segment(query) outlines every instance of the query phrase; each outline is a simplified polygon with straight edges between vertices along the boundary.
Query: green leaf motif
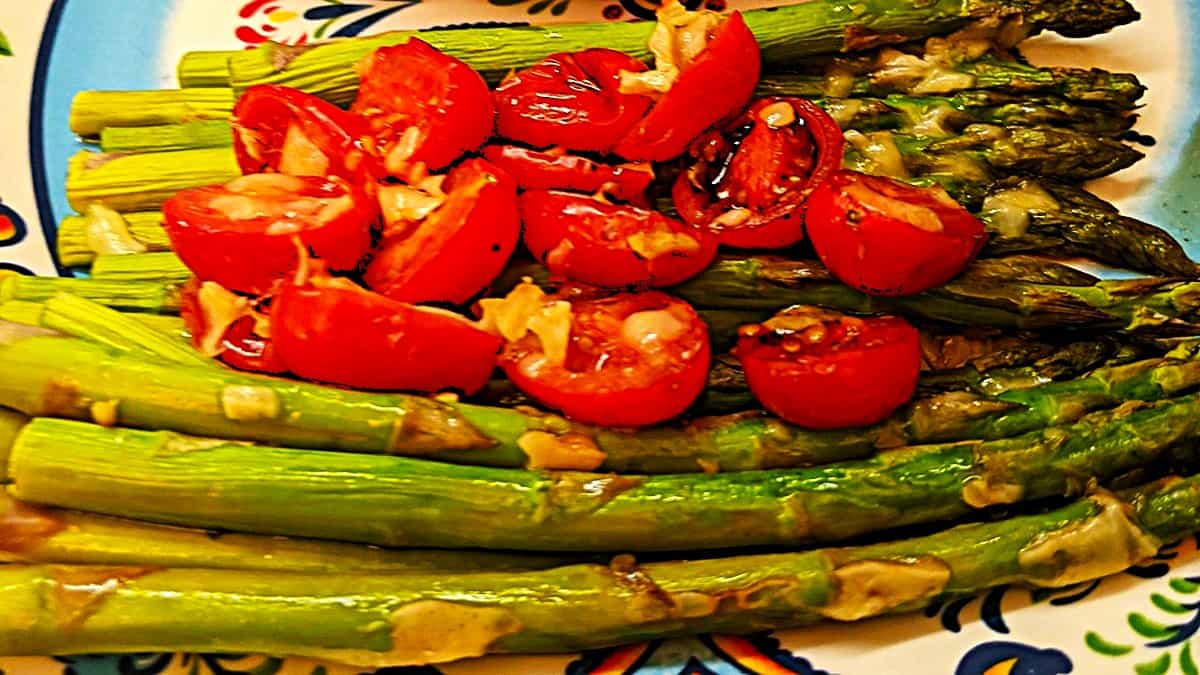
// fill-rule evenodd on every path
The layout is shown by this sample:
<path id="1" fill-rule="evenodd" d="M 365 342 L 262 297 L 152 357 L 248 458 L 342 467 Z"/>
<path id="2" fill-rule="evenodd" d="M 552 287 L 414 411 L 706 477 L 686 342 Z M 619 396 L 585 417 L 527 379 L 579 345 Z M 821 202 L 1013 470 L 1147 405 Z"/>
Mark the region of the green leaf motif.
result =
<path id="1" fill-rule="evenodd" d="M 1195 583 L 1184 579 L 1172 579 L 1169 583 L 1170 587 L 1177 592 L 1187 594 L 1192 594 L 1200 590 L 1200 584 Z"/>
<path id="2" fill-rule="evenodd" d="M 13 53 L 9 42 L 4 33 L 0 30 L 0 56 L 11 56 Z"/>
<path id="3" fill-rule="evenodd" d="M 1150 598 L 1152 603 L 1160 609 L 1166 612 L 1174 614 L 1186 614 L 1191 613 L 1191 610 L 1179 603 L 1159 593 L 1153 593 Z"/>
<path id="4" fill-rule="evenodd" d="M 1159 639 L 1170 637 L 1173 633 L 1170 629 L 1136 612 L 1128 614 L 1128 623 L 1131 628 L 1140 635 L 1146 638 L 1155 639 Z"/>
<path id="5" fill-rule="evenodd" d="M 1117 657 L 1126 655 L 1133 650 L 1132 646 L 1120 644 L 1108 641 L 1093 631 L 1088 631 L 1085 635 L 1084 639 L 1085 643 L 1092 651 L 1105 656 Z"/>
<path id="6" fill-rule="evenodd" d="M 1147 663 L 1139 664 L 1135 666 L 1135 672 L 1139 675 L 1164 675 L 1169 671 L 1171 663 L 1170 653 L 1163 653 L 1159 658 Z"/>
<path id="7" fill-rule="evenodd" d="M 1198 669 L 1191 653 L 1191 643 L 1187 642 L 1184 646 L 1180 653 L 1179 660 L 1180 669 L 1183 671 L 1184 675 L 1200 675 L 1200 669 Z"/>

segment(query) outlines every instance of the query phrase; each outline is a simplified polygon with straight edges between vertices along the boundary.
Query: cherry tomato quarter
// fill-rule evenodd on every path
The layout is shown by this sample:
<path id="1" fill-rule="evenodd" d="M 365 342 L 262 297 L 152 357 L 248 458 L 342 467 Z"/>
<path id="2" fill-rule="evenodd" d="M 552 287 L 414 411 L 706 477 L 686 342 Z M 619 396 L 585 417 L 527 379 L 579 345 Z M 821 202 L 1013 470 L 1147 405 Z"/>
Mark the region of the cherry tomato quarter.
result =
<path id="1" fill-rule="evenodd" d="M 273 338 L 279 356 L 292 372 L 304 378 L 364 389 L 436 392 L 451 389 L 474 394 L 490 380 L 503 341 L 462 317 L 444 310 L 400 303 L 361 288 L 344 279 L 317 278 L 306 284 L 284 284 L 272 307 Z"/>
<path id="2" fill-rule="evenodd" d="M 563 151 L 540 151 L 512 145 L 490 145 L 483 150 L 484 157 L 510 174 L 522 190 L 560 189 L 588 193 L 603 193 L 621 201 L 647 207 L 646 192 L 655 177 L 653 167 L 648 163 L 607 164 Z"/>
<path id="3" fill-rule="evenodd" d="M 234 294 L 212 282 L 200 282 L 193 278 L 182 288 L 180 314 L 196 348 L 207 356 L 215 357 L 230 366 L 240 370 L 273 374 L 284 374 L 288 370 L 276 353 L 270 334 L 269 312 L 262 302 Z"/>
<path id="4" fill-rule="evenodd" d="M 813 429 L 848 428 L 872 424 L 883 420 L 912 397 L 915 391 L 921 362 L 920 338 L 918 331 L 902 319 L 895 317 L 855 318 L 814 308 L 791 308 L 762 324 L 742 327 L 734 354 L 741 362 L 751 391 L 765 408 L 792 424 Z"/>
<path id="5" fill-rule="evenodd" d="M 378 173 L 372 160 L 359 145 L 368 132 L 365 120 L 317 97 L 292 88 L 274 85 L 257 85 L 248 89 L 240 98 L 233 112 L 234 147 L 239 165 L 244 174 L 277 172 L 291 175 L 324 177 L 333 174 L 354 182 Z"/>
<path id="6" fill-rule="evenodd" d="M 600 201 L 592 197 L 568 192 L 530 190 L 521 195 L 521 209 L 526 247 L 556 275 L 579 282 L 612 288 L 635 286 L 665 287 L 680 283 L 700 273 L 711 264 L 716 254 L 716 240 L 702 231 L 652 210 Z"/>
<path id="7" fill-rule="evenodd" d="M 174 250 L 199 280 L 216 282 L 229 289 L 256 295 L 268 294 L 275 282 L 291 273 L 297 266 L 296 236 L 334 270 L 354 270 L 370 249 L 372 228 L 378 215 L 375 205 L 361 189 L 337 178 L 298 177 L 280 174 L 251 174 L 222 185 L 182 190 L 164 204 L 164 222 Z"/>
<path id="8" fill-rule="evenodd" d="M 444 168 L 466 153 L 480 147 L 493 132 L 495 114 L 490 91 L 481 76 L 460 60 L 439 51 L 420 39 L 411 38 L 407 43 L 376 49 L 359 64 L 360 87 L 351 111 L 365 117 L 375 141 L 375 148 L 390 175 L 405 176 L 419 162 L 432 171 Z"/>
<path id="9" fill-rule="evenodd" d="M 642 72 L 646 67 L 633 57 L 615 50 L 597 48 L 574 53 L 554 53 L 532 67 L 514 73 L 504 80 L 494 93 L 497 115 L 497 128 L 499 136 L 539 147 L 559 146 L 574 150 L 607 152 L 638 124 L 653 102 L 648 96 L 621 93 L 621 71 Z"/>
<path id="10" fill-rule="evenodd" d="M 523 284 L 505 299 L 482 300 L 485 326 L 500 327 L 508 342 L 499 362 L 511 381 L 532 398 L 578 421 L 615 427 L 637 427 L 665 421 L 683 413 L 704 389 L 711 357 L 706 324 L 687 303 L 659 292 L 617 295 L 599 299 L 569 301 L 546 299 L 544 304 L 532 303 L 535 312 L 516 322 L 511 315 L 514 308 L 530 309 L 528 293 L 541 294 L 540 289 Z"/>
<path id="11" fill-rule="evenodd" d="M 761 56 L 758 43 L 738 11 L 726 18 L 709 11 L 685 12 L 689 16 L 660 22 L 650 43 L 660 72 L 664 70 L 664 59 L 668 70 L 678 74 L 643 119 L 614 148 L 615 153 L 629 160 L 665 161 L 681 155 L 692 141 L 709 127 L 737 114 L 749 101 L 759 80 L 761 68 Z M 627 76 L 624 90 L 643 94 L 641 89 Z M 704 45 L 698 53 L 692 54 L 693 45 Z M 644 81 L 654 84 L 653 77 L 643 77 Z M 656 49 L 656 38 L 662 45 Z"/>
<path id="12" fill-rule="evenodd" d="M 844 148 L 843 134 L 835 121 L 818 106 L 802 98 L 768 98 L 759 100 L 734 121 L 701 137 L 691 148 L 691 164 L 674 183 L 673 196 L 680 215 L 689 223 L 712 230 L 724 245 L 741 248 L 783 248 L 804 239 L 804 213 L 807 200 L 818 185 L 841 168 Z"/>
<path id="13" fill-rule="evenodd" d="M 816 252 L 834 275 L 848 285 L 872 295 L 895 296 L 916 294 L 944 284 L 962 272 L 987 241 L 983 224 L 942 190 L 916 187 L 888 178 L 866 175 L 851 171 L 840 171 L 820 186 L 810 198 L 806 219 L 808 233 Z"/>
<path id="14" fill-rule="evenodd" d="M 478 294 L 501 272 L 516 247 L 521 229 L 515 182 L 505 172 L 483 159 L 471 159 L 457 166 L 442 183 L 429 185 L 432 193 L 410 186 L 381 187 L 379 193 L 385 224 L 384 237 L 376 254 L 366 269 L 365 280 L 370 288 L 400 302 L 440 302 L 463 303 Z"/>

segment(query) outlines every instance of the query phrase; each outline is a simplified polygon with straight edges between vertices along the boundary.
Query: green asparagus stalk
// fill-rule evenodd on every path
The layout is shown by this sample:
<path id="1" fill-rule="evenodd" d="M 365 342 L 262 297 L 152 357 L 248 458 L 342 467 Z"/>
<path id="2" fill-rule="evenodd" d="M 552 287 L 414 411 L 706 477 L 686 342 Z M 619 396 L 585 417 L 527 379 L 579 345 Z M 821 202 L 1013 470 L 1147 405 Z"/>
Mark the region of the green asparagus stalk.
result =
<path id="1" fill-rule="evenodd" d="M 821 59 L 814 72 L 765 72 L 756 90 L 759 95 L 818 97 L 887 97 L 895 94 L 909 96 L 947 95 L 986 96 L 995 94 L 1024 98 L 1059 97 L 1069 102 L 1116 111 L 1132 111 L 1146 90 L 1134 74 L 1071 68 L 1040 68 L 1013 61 L 986 57 L 976 60 L 938 63 L 935 68 L 918 63 L 916 70 L 890 67 L 898 52 L 892 52 L 855 58 Z M 935 87 L 925 76 L 935 69 L 938 76 Z M 985 99 L 974 99 L 978 106 Z"/>
<path id="2" fill-rule="evenodd" d="M 885 98 L 824 98 L 816 100 L 845 130 L 856 129 L 861 131 L 894 130 L 908 134 L 938 137 L 952 136 L 977 123 L 1024 127 L 1048 126 L 1068 128 L 1080 133 L 1098 136 L 1116 136 L 1128 130 L 1136 120 L 1136 116 L 1078 103 L 1055 96 L 1019 96 L 996 91 L 972 90 L 957 93 L 947 97 L 891 95 Z"/>
<path id="3" fill-rule="evenodd" d="M 90 265 L 98 253 L 89 239 L 88 228 L 88 218 L 84 216 L 68 216 L 60 222 L 56 235 L 56 243 L 59 260 L 64 265 L 70 267 Z M 156 211 L 121 214 L 125 221 L 129 234 L 149 252 L 170 251 L 171 243 L 162 225 L 162 214 Z"/>
<path id="4" fill-rule="evenodd" d="M 321 575 L 209 570 L 100 569 L 80 567 L 11 566 L 0 570 L 0 654 L 156 651 L 260 652 L 315 657 L 365 666 L 413 666 L 496 653 L 568 652 L 698 633 L 736 634 L 917 610 L 941 597 L 973 593 L 1001 583 L 1056 588 L 1117 573 L 1154 555 L 1163 544 L 1200 529 L 1200 481 L 1189 478 L 1158 482 L 1117 496 L 1101 492 L 1051 511 L 997 521 L 964 525 L 923 537 L 858 547 L 641 564 L 630 556 L 619 556 L 609 565 L 579 565 L 541 571 L 453 575 Z M 101 597 L 86 595 L 88 610 L 64 629 L 62 619 L 81 583 L 113 590 Z M 133 624 L 138 627 L 136 646 L 129 641 Z"/>
<path id="5" fill-rule="evenodd" d="M 1200 283 L 1173 279 L 1150 278 L 1100 282 L 1087 287 L 1022 283 L 954 281 L 938 289 L 915 296 L 896 298 L 867 296 L 833 280 L 819 263 L 760 256 L 743 258 L 721 258 L 704 273 L 672 291 L 700 308 L 775 309 L 795 304 L 808 304 L 857 313 L 899 312 L 919 318 L 963 325 L 981 325 L 1017 329 L 1034 329 L 1060 327 L 1121 329 L 1153 336 L 1189 335 L 1197 333 L 1197 311 L 1200 307 Z"/>
<path id="6" fill-rule="evenodd" d="M 1026 251 L 1040 244 L 1041 251 L 1063 255 L 1079 255 L 1124 268 L 1155 274 L 1194 277 L 1200 275 L 1200 269 L 1170 234 L 1154 226 L 1120 214 L 1115 207 L 1080 188 L 1051 181 L 1013 178 L 992 185 L 981 207 L 980 216 L 991 234 L 988 246 L 990 252 L 999 253 Z"/>
<path id="7" fill-rule="evenodd" d="M 1143 153 L 1121 142 L 1063 128 L 1043 127 L 1008 127 L 974 123 L 955 136 L 939 138 L 901 134 L 886 130 L 864 133 L 853 131 L 847 133 L 846 166 L 852 169 L 899 178 L 945 174 L 954 179 L 991 184 L 994 174 L 1029 174 L 1072 181 L 1086 181 L 1112 174 L 1129 167 L 1144 157 Z"/>
<path id="8" fill-rule="evenodd" d="M 337 574 L 458 573 L 469 572 L 544 569 L 570 563 L 572 559 L 540 555 L 436 550 L 393 550 L 316 540 L 288 539 L 177 528 L 85 513 L 46 508 L 16 501 L 5 494 L 0 494 L 0 528 L 6 535 L 0 543 L 0 560 L 6 563 L 126 566 L 147 566 L 178 569 L 201 568 Z M 0 448 L 7 445 L 0 437 Z"/>
<path id="9" fill-rule="evenodd" d="M 264 447 L 51 419 L 34 419 L 20 434 L 9 458 L 10 495 L 22 501 L 168 524 L 265 534 L 322 538 L 389 546 L 581 551 L 698 550 L 835 541 L 895 527 L 950 520 L 990 506 L 1078 493 L 1092 476 L 1100 481 L 1162 457 L 1200 437 L 1200 400 L 1189 396 L 1139 408 L 1132 406 L 1092 414 L 1075 423 L 1001 440 L 899 448 L 868 459 L 803 469 L 707 474 L 646 476 L 528 471 L 455 465 L 407 458 Z M 680 523 L 703 523 L 705 527 L 680 527 Z"/>
<path id="10" fill-rule="evenodd" d="M 240 51 L 192 51 L 184 54 L 179 63 L 176 70 L 178 85 L 181 89 L 198 88 L 229 88 L 229 70 L 228 59 Z"/>
<path id="11" fill-rule="evenodd" d="M 1092 286 L 1100 279 L 1089 273 L 1061 262 L 1031 255 L 1008 255 L 1002 258 L 987 258 L 978 260 L 967 269 L 960 278 L 964 281 L 976 283 L 1020 281 L 1025 283 L 1076 286 Z"/>
<path id="12" fill-rule="evenodd" d="M 95 279 L 107 281 L 137 281 L 186 282 L 193 276 L 190 270 L 174 253 L 168 251 L 123 255 L 100 255 L 95 258 L 91 270 L 91 276 Z"/>
<path id="13" fill-rule="evenodd" d="M 130 127 L 107 127 L 102 130 L 100 136 L 100 146 L 102 151 L 107 153 L 120 152 L 159 152 L 202 148 L 231 147 L 233 143 L 232 131 L 229 122 L 222 120 L 203 120 L 176 124 Z"/>
<path id="14" fill-rule="evenodd" d="M 172 124 L 201 120 L 219 120 L 228 118 L 235 102 L 235 93 L 229 88 L 190 88 L 173 90 L 133 91 L 81 91 L 75 97 L 71 105 L 70 128 L 75 134 L 86 139 L 98 138 L 103 130 L 110 127 L 133 127 Z"/>
<path id="15" fill-rule="evenodd" d="M 169 363 L 193 367 L 217 367 L 217 362 L 200 354 L 191 344 L 180 339 L 184 331 L 177 329 L 172 333 L 164 332 L 133 317 L 97 303 L 66 293 L 60 293 L 46 302 L 40 320 L 40 326 L 71 336 L 81 338 L 119 352 L 128 352 Z"/>
<path id="16" fill-rule="evenodd" d="M 957 30 L 973 19 L 1001 14 L 1022 16 L 1030 26 L 1072 35 L 1091 35 L 1137 19 L 1138 13 L 1124 0 L 1080 0 L 1067 4 L 1045 0 L 932 0 L 924 3 L 901 0 L 868 0 L 849 12 L 839 0 L 818 0 L 778 8 L 743 12 L 761 47 L 765 66 L 769 69 L 783 66 L 809 55 L 865 49 L 887 43 L 918 39 Z M 256 84 L 272 83 L 295 87 L 341 104 L 351 101 L 359 84 L 354 65 L 376 48 L 405 42 L 414 35 L 495 79 L 512 69 L 531 65 L 553 52 L 578 51 L 601 44 L 645 59 L 649 57 L 647 42 L 653 27 L 647 23 L 607 22 L 591 24 L 569 24 L 541 27 L 491 27 L 457 30 L 404 31 L 298 47 L 269 43 L 229 58 L 232 85 L 239 91 Z"/>
<path id="17" fill-rule="evenodd" d="M 178 313 L 180 306 L 180 289 L 178 283 L 150 283 L 50 277 L 14 276 L 0 280 L 0 302 L 15 300 L 30 302 L 45 302 L 60 293 L 69 293 L 117 310 L 158 313 Z"/>
<path id="18" fill-rule="evenodd" d="M 179 316 L 162 315 L 140 312 L 121 312 L 121 320 L 132 320 L 165 336 L 180 344 L 191 345 L 191 335 Z M 28 326 L 56 329 L 44 322 L 48 302 L 33 302 L 17 300 L 0 301 L 0 320 Z M 88 339 L 87 335 L 70 333 L 74 337 Z M 109 308 L 86 300 L 91 305 L 107 309 Z M 59 324 L 64 327 L 69 324 Z"/>
<path id="19" fill-rule="evenodd" d="M 227 147 L 141 154 L 110 154 L 81 151 L 69 160 L 66 184 L 67 198 L 73 208 L 81 213 L 90 204 L 99 203 L 120 212 L 155 210 L 177 192 L 187 188 L 227 182 L 241 175 L 233 154 Z"/>
<path id="20" fill-rule="evenodd" d="M 30 419 L 26 416 L 14 410 L 0 407 L 0 481 L 7 482 L 7 459 L 17 436 Z"/>

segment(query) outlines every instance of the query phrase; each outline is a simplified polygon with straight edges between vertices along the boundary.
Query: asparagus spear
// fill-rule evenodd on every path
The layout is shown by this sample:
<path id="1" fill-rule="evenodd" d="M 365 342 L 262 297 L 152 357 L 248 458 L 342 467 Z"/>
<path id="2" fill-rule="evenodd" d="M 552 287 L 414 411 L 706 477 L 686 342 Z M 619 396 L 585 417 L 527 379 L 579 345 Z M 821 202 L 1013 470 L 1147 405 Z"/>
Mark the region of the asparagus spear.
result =
<path id="1" fill-rule="evenodd" d="M 155 651 L 260 652 L 309 656 L 369 666 L 428 664 L 499 652 L 564 652 L 708 632 L 734 634 L 798 626 L 826 620 L 851 621 L 878 615 L 917 610 L 943 596 L 973 593 L 1000 583 L 1056 588 L 1117 573 L 1153 555 L 1161 545 L 1200 528 L 1200 481 L 1190 478 L 1163 481 L 1115 496 L 1101 492 L 1051 511 L 998 521 L 964 525 L 923 537 L 858 547 L 639 564 L 630 556 L 619 556 L 609 565 L 577 565 L 542 571 L 454 575 L 308 575 L 234 571 L 11 567 L 0 570 L 0 654 Z M 88 595 L 90 611 L 64 630 L 61 617 L 74 586 L 85 580 L 96 587 L 115 589 L 100 598 Z M 138 644 L 129 644 L 129 625 L 136 621 Z M 46 597 L 65 599 L 48 605 Z"/>
<path id="2" fill-rule="evenodd" d="M 236 96 L 230 88 L 192 88 L 188 89 L 143 91 L 80 91 L 71 102 L 70 129 L 82 138 L 98 138 L 103 129 L 110 127 L 129 127 L 174 124 L 191 121 L 227 119 L 233 107 Z"/>
<path id="3" fill-rule="evenodd" d="M 10 300 L 0 303 L 0 320 L 30 326 L 62 331 L 65 326 L 55 327 L 46 324 L 45 318 L 48 302 L 33 302 L 18 300 Z M 122 321 L 131 320 L 164 335 L 181 344 L 191 345 L 191 336 L 181 317 L 138 312 L 121 312 Z M 105 311 L 110 308 L 85 300 L 87 308 L 98 307 Z M 86 318 L 94 321 L 97 314 L 108 316 L 99 310 Z M 81 333 L 66 333 L 84 339 L 89 338 Z M 81 320 L 80 324 L 87 323 Z"/>
<path id="4" fill-rule="evenodd" d="M 42 327 L 90 341 L 116 351 L 131 352 L 141 356 L 190 367 L 217 367 L 217 362 L 200 354 L 190 343 L 181 339 L 186 331 L 179 325 L 170 333 L 99 304 L 67 293 L 61 293 L 44 303 L 40 321 Z"/>
<path id="5" fill-rule="evenodd" d="M 105 127 L 100 133 L 100 146 L 102 151 L 107 153 L 120 152 L 155 152 L 218 147 L 232 147 L 233 141 L 230 124 L 224 120 L 201 120 L 176 124 L 130 127 Z"/>
<path id="6" fill-rule="evenodd" d="M 12 300 L 31 302 L 45 302 L 60 293 L 69 293 L 114 309 L 141 312 L 164 313 L 178 313 L 180 305 L 180 285 L 176 283 L 163 283 L 110 281 L 95 279 L 19 276 L 0 279 L 0 303 Z"/>
<path id="7" fill-rule="evenodd" d="M 1099 136 L 1116 136 L 1128 130 L 1136 122 L 1136 116 L 1072 102 L 1057 96 L 1037 97 L 1023 97 L 997 92 L 976 90 L 962 92 L 946 97 L 917 97 L 893 94 L 885 98 L 820 98 L 815 101 L 838 122 L 842 129 L 863 131 L 892 130 L 920 136 L 943 137 L 956 135 L 971 125 L 978 123 L 1022 127 L 1050 126 L 1067 128 L 1083 134 Z"/>
<path id="8" fill-rule="evenodd" d="M 773 9 L 748 11 L 743 14 L 761 47 L 765 67 L 776 68 L 814 54 L 857 50 L 950 32 L 964 26 L 969 20 L 1002 14 L 1022 16 L 1029 25 L 1075 36 L 1092 35 L 1135 20 L 1139 14 L 1124 0 L 1077 0 L 1068 4 L 1046 0 L 872 0 L 848 11 L 840 0 L 817 0 Z M 583 50 L 600 44 L 644 59 L 649 57 L 647 42 L 653 26 L 645 23 L 606 23 L 547 26 L 491 27 L 457 30 L 404 31 L 298 47 L 268 43 L 229 58 L 233 88 L 241 90 L 256 84 L 273 83 L 295 87 L 342 104 L 352 100 L 359 80 L 353 66 L 374 49 L 405 42 L 413 35 L 462 60 L 494 80 L 511 69 L 530 65 L 552 52 Z"/>
<path id="9" fill-rule="evenodd" d="M 1043 251 L 1067 255 L 1081 255 L 1129 269 L 1158 274 L 1196 277 L 1200 271 L 1181 246 L 1170 234 L 1154 226 L 1120 214 L 1115 207 L 1077 187 L 1055 182 L 1013 178 L 994 184 L 983 202 L 981 216 L 992 235 L 988 250 L 999 253 L 1024 250 L 1040 242 Z"/>
<path id="10" fill-rule="evenodd" d="M 920 318 L 964 325 L 987 325 L 1001 328 L 1030 329 L 1058 327 L 1122 329 L 1141 334 L 1162 336 L 1195 334 L 1200 298 L 1200 283 L 1173 279 L 1150 278 L 1100 282 L 1086 287 L 1008 282 L 975 283 L 958 279 L 938 289 L 915 296 L 900 298 L 870 297 L 834 281 L 823 267 L 814 262 L 788 260 L 767 256 L 741 258 L 721 258 L 704 273 L 672 291 L 700 308 L 775 309 L 795 304 L 809 304 L 858 313 L 899 312 Z"/>
<path id="11" fill-rule="evenodd" d="M 17 436 L 28 421 L 28 417 L 14 410 L 0 407 L 0 479 L 7 481 L 7 458 Z"/>
<path id="12" fill-rule="evenodd" d="M 992 183 L 993 174 L 1031 174 L 1072 181 L 1084 181 L 1106 176 L 1129 167 L 1144 157 L 1143 153 L 1123 143 L 1062 128 L 1001 126 L 974 123 L 955 136 L 939 138 L 901 134 L 885 130 L 865 134 L 853 130 L 847 133 L 846 164 L 848 168 L 900 178 L 946 174 L 953 178 L 978 183 Z"/>
<path id="13" fill-rule="evenodd" d="M 46 418 L 28 423 L 9 456 L 10 493 L 17 500 L 188 527 L 210 527 L 263 534 L 312 537 L 391 546 L 467 547 L 559 551 L 698 550 L 835 541 L 895 527 L 948 520 L 988 506 L 1079 493 L 1089 476 L 1103 480 L 1166 455 L 1200 437 L 1200 400 L 1189 396 L 1139 408 L 1132 406 L 1088 415 L 1076 423 L 993 441 L 898 448 L 867 459 L 803 469 L 707 474 L 646 476 L 528 471 L 455 465 L 407 458 L 262 447 L 155 432 L 127 430 Z"/>
<path id="14" fill-rule="evenodd" d="M 539 555 L 437 550 L 391 550 L 316 540 L 289 539 L 176 528 L 79 512 L 50 509 L 20 502 L 0 493 L 0 527 L 6 535 L 0 546 L 0 561 L 7 563 L 42 563 L 88 565 L 254 570 L 293 573 L 348 574 L 445 573 L 545 569 L 573 562 L 568 558 Z"/>
<path id="15" fill-rule="evenodd" d="M 184 54 L 177 66 L 176 74 L 179 87 L 184 89 L 195 88 L 229 88 L 229 70 L 228 59 L 239 51 L 192 51 Z"/>
<path id="16" fill-rule="evenodd" d="M 95 258 L 91 270 L 91 275 L 94 279 L 109 281 L 135 281 L 186 282 L 193 276 L 190 269 L 171 251 L 120 255 L 100 255 Z"/>
<path id="17" fill-rule="evenodd" d="M 69 267 L 89 265 L 98 253 L 88 238 L 88 216 L 68 216 L 61 221 L 58 227 L 56 241 L 58 256 L 61 263 Z M 121 214 L 126 223 L 128 233 L 148 251 L 170 251 L 171 243 L 162 225 L 162 216 L 160 212 L 137 212 Z"/>
<path id="18" fill-rule="evenodd" d="M 906 55 L 896 50 L 855 58 L 822 59 L 816 66 L 816 72 L 765 72 L 757 88 L 758 95 L 821 97 L 884 97 L 896 94 L 912 96 L 962 94 L 970 96 L 987 92 L 1020 97 L 1056 96 L 1070 102 L 1117 111 L 1133 111 L 1146 89 L 1133 74 L 1108 72 L 1100 69 L 1040 68 L 1017 62 L 985 56 L 977 60 L 942 62 L 933 67 L 917 61 L 915 70 L 893 67 L 895 59 L 904 59 Z M 930 82 L 922 77 L 936 68 L 938 75 L 955 75 L 937 79 L 936 91 L 928 91 Z"/>
<path id="19" fill-rule="evenodd" d="M 227 182 L 241 175 L 233 154 L 227 147 L 169 152 L 125 155 L 81 151 L 69 160 L 66 184 L 67 198 L 73 208 L 82 213 L 89 204 L 99 203 L 120 212 L 156 209 L 177 192 L 186 188 Z"/>

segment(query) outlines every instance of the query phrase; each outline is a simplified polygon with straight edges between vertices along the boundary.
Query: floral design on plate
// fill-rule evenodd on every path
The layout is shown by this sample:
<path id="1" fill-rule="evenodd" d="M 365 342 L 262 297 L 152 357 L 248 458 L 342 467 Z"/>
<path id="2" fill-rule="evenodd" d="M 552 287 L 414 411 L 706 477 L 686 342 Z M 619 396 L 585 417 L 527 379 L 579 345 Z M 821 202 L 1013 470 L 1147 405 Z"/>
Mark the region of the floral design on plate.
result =
<path id="1" fill-rule="evenodd" d="M 0 56 L 11 56 L 12 52 L 11 45 L 4 33 L 0 30 Z"/>
<path id="2" fill-rule="evenodd" d="M 10 246 L 18 243 L 23 240 L 27 232 L 27 228 L 23 219 L 10 207 L 0 202 L 0 247 Z"/>
<path id="3" fill-rule="evenodd" d="M 663 641 L 656 641 L 646 644 L 587 652 L 568 666 L 565 675 L 735 675 L 743 673 L 754 673 L 758 675 L 831 675 L 825 671 L 816 669 L 806 660 L 783 649 L 777 639 L 767 633 L 744 638 L 714 635 Z"/>
<path id="4" fill-rule="evenodd" d="M 252 0 L 243 5 L 238 12 L 240 23 L 235 29 L 235 36 L 248 47 L 268 41 L 300 46 L 312 40 L 357 36 L 395 13 L 419 4 L 422 0 L 377 0 L 373 2 L 348 3 L 335 0 Z"/>

